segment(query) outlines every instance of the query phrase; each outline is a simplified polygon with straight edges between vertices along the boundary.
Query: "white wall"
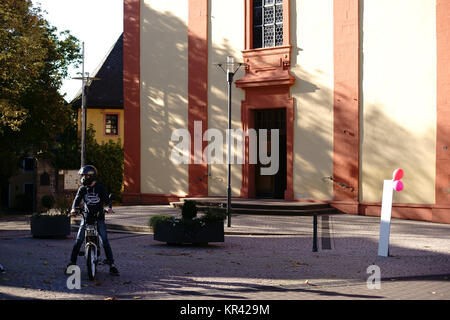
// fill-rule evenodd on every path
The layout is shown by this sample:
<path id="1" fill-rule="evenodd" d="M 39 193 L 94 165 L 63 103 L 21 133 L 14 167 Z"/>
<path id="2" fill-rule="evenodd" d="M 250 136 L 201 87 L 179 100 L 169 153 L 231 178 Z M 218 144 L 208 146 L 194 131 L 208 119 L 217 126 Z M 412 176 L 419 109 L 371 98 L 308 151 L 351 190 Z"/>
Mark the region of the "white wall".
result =
<path id="1" fill-rule="evenodd" d="M 241 51 L 244 50 L 244 1 L 240 0 L 230 0 L 226 1 L 218 0 L 210 0 L 209 5 L 210 15 L 208 56 L 209 54 L 208 73 L 208 127 L 222 130 L 225 142 L 225 131 L 228 127 L 227 102 L 227 89 L 226 74 L 219 68 L 212 64 L 225 61 L 228 55 L 233 56 L 236 61 L 242 61 L 242 55 Z M 227 191 L 227 164 L 213 164 L 209 168 L 212 175 L 208 181 L 208 191 L 209 195 L 226 195 Z M 245 95 L 244 90 L 237 88 L 233 83 L 232 92 L 232 129 L 242 129 L 241 116 L 241 101 L 245 99 Z M 232 196 L 239 196 L 242 182 L 242 170 L 241 165 L 233 164 L 231 172 L 232 178 Z M 234 80 L 237 80 L 244 75 L 244 71 L 242 67 L 236 74 Z M 226 143 L 224 143 L 223 154 L 225 158 L 227 156 Z"/>
<path id="2" fill-rule="evenodd" d="M 172 131 L 179 128 L 188 128 L 187 120 L 188 116 L 188 63 L 188 36 L 187 32 L 188 12 L 188 1 L 175 1 L 141 0 L 141 7 L 141 148 L 141 193 L 150 193 L 183 195 L 188 193 L 188 164 L 176 165 L 170 161 L 170 155 L 173 147 L 176 143 L 170 142 Z"/>
<path id="3" fill-rule="evenodd" d="M 333 0 L 312 1 L 308 0 L 298 0 L 290 2 L 290 20 L 292 51 L 291 57 L 292 73 L 296 78 L 296 83 L 291 89 L 291 94 L 295 99 L 294 140 L 294 198 L 299 199 L 312 199 L 331 200 L 333 195 L 332 182 L 324 178 L 333 174 L 333 85 L 334 81 L 333 66 Z"/>
<path id="4" fill-rule="evenodd" d="M 436 0 L 367 0 L 361 2 L 363 23 L 362 46 L 362 101 L 361 152 L 362 201 L 375 202 L 381 201 L 383 179 L 391 179 L 393 169 L 402 168 L 405 173 L 405 190 L 395 195 L 394 201 L 404 203 L 434 203 L 435 176 L 436 98 Z"/>

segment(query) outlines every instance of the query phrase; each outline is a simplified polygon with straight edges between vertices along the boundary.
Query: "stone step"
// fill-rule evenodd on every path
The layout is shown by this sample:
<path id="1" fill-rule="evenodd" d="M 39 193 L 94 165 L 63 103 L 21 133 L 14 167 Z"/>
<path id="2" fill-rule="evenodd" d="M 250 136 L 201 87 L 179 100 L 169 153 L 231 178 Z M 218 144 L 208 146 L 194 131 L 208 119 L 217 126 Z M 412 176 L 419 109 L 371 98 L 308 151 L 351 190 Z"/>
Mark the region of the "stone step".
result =
<path id="1" fill-rule="evenodd" d="M 338 213 L 336 209 L 331 207 L 329 208 L 312 209 L 304 210 L 297 210 L 265 209 L 243 208 L 232 208 L 232 214 L 240 214 L 263 215 L 273 215 L 296 216 L 302 216 L 328 214 L 333 214 Z M 224 211 L 222 212 L 226 212 L 226 208 L 219 209 Z"/>

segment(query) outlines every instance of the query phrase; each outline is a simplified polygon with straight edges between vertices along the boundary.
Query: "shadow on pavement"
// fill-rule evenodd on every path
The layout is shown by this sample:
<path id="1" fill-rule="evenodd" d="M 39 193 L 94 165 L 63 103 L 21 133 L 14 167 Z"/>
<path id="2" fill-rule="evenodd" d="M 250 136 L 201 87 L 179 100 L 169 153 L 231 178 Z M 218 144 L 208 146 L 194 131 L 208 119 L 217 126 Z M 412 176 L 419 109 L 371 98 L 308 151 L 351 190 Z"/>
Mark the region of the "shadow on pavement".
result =
<path id="1" fill-rule="evenodd" d="M 294 299 L 302 294 L 315 299 L 381 299 L 375 293 L 363 294 L 341 293 L 338 288 L 350 285 L 364 285 L 368 276 L 367 267 L 375 263 L 380 266 L 382 279 L 394 278 L 399 281 L 430 280 L 430 275 L 447 274 L 450 269 L 450 258 L 448 254 L 426 250 L 391 245 L 390 250 L 394 257 L 381 259 L 377 258 L 377 239 L 362 237 L 342 237 L 334 239 L 334 250 L 322 250 L 312 253 L 310 236 L 264 237 L 256 236 L 225 236 L 225 242 L 198 247 L 193 245 L 171 246 L 153 240 L 153 234 L 110 233 L 109 237 L 118 267 L 121 273 L 120 277 L 111 277 L 106 267 L 101 267 L 97 281 L 92 282 L 87 279 L 85 260 L 80 257 L 78 264 L 82 271 L 82 290 L 69 290 L 66 286 L 67 277 L 63 273 L 75 236 L 74 232 L 67 239 L 36 239 L 26 235 L 26 230 L 15 230 L 16 234 L 0 231 L 0 262 L 8 272 L 0 275 L 0 299 L 104 299 L 108 297 L 131 299 L 137 296 L 146 299 L 169 299 L 191 297 L 221 299 Z M 431 278 L 436 281 L 449 281 L 443 275 Z"/>

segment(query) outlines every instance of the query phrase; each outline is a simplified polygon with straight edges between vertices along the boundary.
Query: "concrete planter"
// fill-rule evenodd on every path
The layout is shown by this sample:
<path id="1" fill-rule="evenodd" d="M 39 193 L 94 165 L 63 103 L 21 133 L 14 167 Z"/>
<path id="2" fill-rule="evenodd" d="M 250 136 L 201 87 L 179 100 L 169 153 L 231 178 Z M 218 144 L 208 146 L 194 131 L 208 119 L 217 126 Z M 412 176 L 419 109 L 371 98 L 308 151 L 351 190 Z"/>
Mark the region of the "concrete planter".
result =
<path id="1" fill-rule="evenodd" d="M 31 231 L 33 237 L 64 237 L 70 235 L 71 230 L 70 217 L 65 215 L 49 216 L 51 215 L 43 215 L 39 216 L 32 216 L 30 221 Z"/>
<path id="2" fill-rule="evenodd" d="M 155 226 L 154 233 L 154 240 L 165 242 L 169 244 L 181 244 L 185 243 L 204 244 L 211 242 L 224 242 L 224 226 L 222 221 L 212 222 L 208 222 L 203 226 L 188 227 L 182 224 L 173 224 L 172 222 L 164 221 Z"/>

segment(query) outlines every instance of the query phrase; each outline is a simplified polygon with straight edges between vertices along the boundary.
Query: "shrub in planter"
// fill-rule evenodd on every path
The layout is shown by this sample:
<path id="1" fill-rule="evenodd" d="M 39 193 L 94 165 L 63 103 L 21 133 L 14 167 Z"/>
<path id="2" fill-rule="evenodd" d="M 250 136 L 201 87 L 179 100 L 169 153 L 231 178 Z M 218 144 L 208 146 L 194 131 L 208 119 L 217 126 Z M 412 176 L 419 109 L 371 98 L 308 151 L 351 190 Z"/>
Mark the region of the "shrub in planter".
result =
<path id="1" fill-rule="evenodd" d="M 208 207 L 207 209 L 206 207 L 205 213 L 201 218 L 203 221 L 208 222 L 218 222 L 218 221 L 222 222 L 227 218 L 227 214 L 222 210 L 221 209 L 212 207 Z"/>
<path id="2" fill-rule="evenodd" d="M 162 214 L 161 215 L 157 215 L 153 216 L 149 219 L 149 225 L 153 230 L 155 229 L 157 225 L 162 224 L 160 223 L 170 222 L 172 221 L 172 217 L 168 215 Z"/>
<path id="3" fill-rule="evenodd" d="M 191 200 L 186 200 L 188 201 L 185 201 L 182 207 L 182 218 L 185 220 L 190 220 L 196 217 L 197 215 L 197 209 L 195 201 Z"/>
<path id="4" fill-rule="evenodd" d="M 64 237 L 70 235 L 71 228 L 70 221 L 70 216 L 62 212 L 58 209 L 51 209 L 44 213 L 36 213 L 31 216 L 30 224 L 33 237 Z"/>
<path id="5" fill-rule="evenodd" d="M 222 213 L 211 210 L 207 210 L 203 216 L 197 218 L 197 209 L 194 201 L 186 201 L 183 206 L 182 214 L 182 218 L 166 215 L 157 215 L 150 218 L 149 223 L 154 232 L 154 240 L 165 242 L 169 244 L 193 243 L 224 242 L 224 229 L 223 222 L 226 216 Z"/>
<path id="6" fill-rule="evenodd" d="M 70 214 L 71 209 L 73 201 L 73 200 L 75 196 L 76 195 L 69 192 L 67 193 L 57 193 L 55 196 L 55 204 L 54 206 L 59 210 L 61 214 L 68 215 Z"/>
<path id="7" fill-rule="evenodd" d="M 53 207 L 55 203 L 55 199 L 50 195 L 44 195 L 41 199 L 41 203 L 42 207 L 47 208 L 45 209 L 49 210 Z"/>

